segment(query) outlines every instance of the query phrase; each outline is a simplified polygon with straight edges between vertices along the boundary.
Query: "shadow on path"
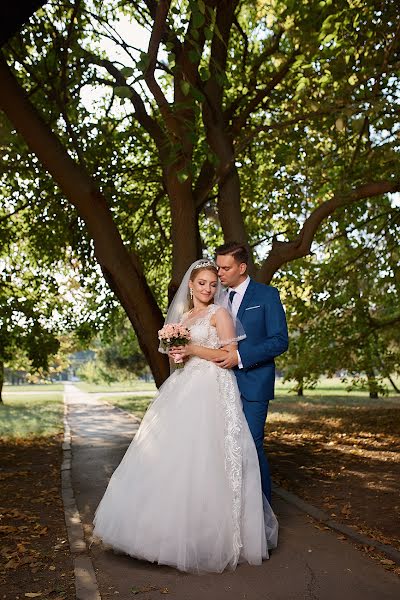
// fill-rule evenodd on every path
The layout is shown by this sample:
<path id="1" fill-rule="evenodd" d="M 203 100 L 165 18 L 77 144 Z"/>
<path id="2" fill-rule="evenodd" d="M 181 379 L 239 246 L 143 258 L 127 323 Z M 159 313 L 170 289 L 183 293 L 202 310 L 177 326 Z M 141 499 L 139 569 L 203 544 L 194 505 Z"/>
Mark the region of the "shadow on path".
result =
<path id="1" fill-rule="evenodd" d="M 145 600 L 159 600 L 161 589 L 173 600 L 217 600 L 224 598 L 231 600 L 340 600 L 392 600 L 397 597 L 400 589 L 398 578 L 370 560 L 345 541 L 338 540 L 335 533 L 317 529 L 307 515 L 283 500 L 275 497 L 272 502 L 280 524 L 280 539 L 278 548 L 273 552 L 271 558 L 258 568 L 240 564 L 236 571 L 217 574 L 194 575 L 181 573 L 169 567 L 159 566 L 106 550 L 99 544 L 92 544 L 90 552 L 94 564 L 102 599 L 131 600 L 134 596 L 132 591 L 150 587 L 149 591 L 137 594 L 138 598 Z M 91 539 L 93 514 L 104 492 L 111 475 L 123 456 L 138 426 L 135 418 L 80 391 L 71 384 L 65 387 L 68 406 L 68 418 L 72 436 L 72 478 L 75 495 L 88 543 Z"/>

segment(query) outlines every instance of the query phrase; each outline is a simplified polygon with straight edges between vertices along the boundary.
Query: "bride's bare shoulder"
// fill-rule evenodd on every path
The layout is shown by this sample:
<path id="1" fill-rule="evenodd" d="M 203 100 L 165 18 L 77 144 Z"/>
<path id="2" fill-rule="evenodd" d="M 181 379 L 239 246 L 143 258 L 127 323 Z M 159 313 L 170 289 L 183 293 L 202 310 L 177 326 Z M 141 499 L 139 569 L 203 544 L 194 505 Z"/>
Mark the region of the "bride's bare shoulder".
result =
<path id="1" fill-rule="evenodd" d="M 217 326 L 218 319 L 219 319 L 223 318 L 225 314 L 229 315 L 227 309 L 220 305 L 213 305 L 211 318 L 210 320 L 210 324 L 215 327 Z"/>

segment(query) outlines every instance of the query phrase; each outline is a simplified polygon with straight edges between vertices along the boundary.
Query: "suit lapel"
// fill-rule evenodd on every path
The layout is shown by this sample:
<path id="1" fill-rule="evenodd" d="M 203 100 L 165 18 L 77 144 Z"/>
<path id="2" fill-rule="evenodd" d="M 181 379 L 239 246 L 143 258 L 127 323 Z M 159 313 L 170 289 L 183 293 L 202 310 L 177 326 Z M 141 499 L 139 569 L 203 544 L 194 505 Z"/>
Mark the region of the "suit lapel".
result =
<path id="1" fill-rule="evenodd" d="M 240 320 L 242 319 L 244 311 L 249 305 L 255 292 L 256 286 L 251 278 L 248 286 L 244 295 L 238 311 L 237 316 Z"/>

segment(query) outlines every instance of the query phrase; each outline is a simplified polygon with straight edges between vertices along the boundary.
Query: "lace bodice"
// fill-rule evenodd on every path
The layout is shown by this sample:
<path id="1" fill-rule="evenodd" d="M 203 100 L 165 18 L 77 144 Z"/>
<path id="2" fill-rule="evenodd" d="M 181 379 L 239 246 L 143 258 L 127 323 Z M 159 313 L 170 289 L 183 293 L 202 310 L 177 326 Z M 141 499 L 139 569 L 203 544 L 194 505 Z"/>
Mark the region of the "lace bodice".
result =
<path id="1" fill-rule="evenodd" d="M 199 316 L 192 318 L 187 313 L 182 319 L 182 324 L 186 326 L 190 330 L 192 343 L 201 346 L 215 349 L 220 347 L 221 343 L 218 337 L 216 327 L 211 324 L 212 315 L 218 310 L 219 306 L 212 304 L 205 309 L 204 313 Z"/>

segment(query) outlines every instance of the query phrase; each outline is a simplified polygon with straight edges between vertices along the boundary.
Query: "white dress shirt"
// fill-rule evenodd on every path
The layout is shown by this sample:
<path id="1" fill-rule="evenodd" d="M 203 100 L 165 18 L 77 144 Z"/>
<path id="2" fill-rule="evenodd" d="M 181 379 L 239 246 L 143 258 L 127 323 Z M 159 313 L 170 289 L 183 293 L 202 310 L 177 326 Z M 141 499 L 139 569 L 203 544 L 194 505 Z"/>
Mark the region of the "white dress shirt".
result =
<path id="1" fill-rule="evenodd" d="M 249 276 L 241 283 L 237 287 L 233 288 L 229 287 L 227 291 L 227 296 L 229 300 L 229 295 L 232 290 L 236 292 L 233 298 L 232 303 L 232 314 L 236 317 L 242 301 L 248 286 L 250 282 L 250 278 Z"/>
<path id="2" fill-rule="evenodd" d="M 229 287 L 227 291 L 227 299 L 229 299 L 229 295 L 231 291 L 236 291 L 235 295 L 233 296 L 232 305 L 232 314 L 236 317 L 242 301 L 248 286 L 250 282 L 250 278 L 248 275 L 245 280 L 236 287 L 234 288 Z M 238 363 L 238 368 L 243 368 L 241 358 L 238 350 L 237 349 Z"/>

